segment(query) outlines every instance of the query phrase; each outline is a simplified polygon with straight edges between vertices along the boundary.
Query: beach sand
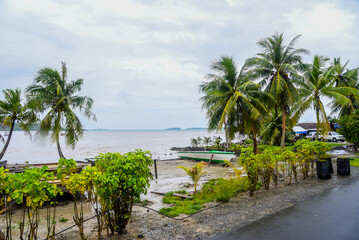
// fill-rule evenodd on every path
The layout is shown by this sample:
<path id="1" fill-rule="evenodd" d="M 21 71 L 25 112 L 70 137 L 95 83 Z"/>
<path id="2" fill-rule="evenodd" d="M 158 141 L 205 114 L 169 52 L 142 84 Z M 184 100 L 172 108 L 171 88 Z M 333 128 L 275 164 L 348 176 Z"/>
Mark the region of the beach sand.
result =
<path id="1" fill-rule="evenodd" d="M 319 180 L 315 177 L 304 180 L 299 180 L 298 183 L 283 186 L 283 184 L 276 188 L 272 187 L 270 191 L 261 190 L 256 192 L 253 198 L 248 197 L 248 193 L 240 193 L 231 198 L 229 202 L 223 204 L 217 207 L 209 209 L 194 215 L 184 220 L 174 220 L 142 207 L 134 206 L 132 216 L 130 222 L 127 227 L 128 233 L 121 235 L 117 235 L 107 238 L 105 230 L 103 233 L 103 239 L 137 239 L 139 235 L 143 235 L 146 239 L 205 239 L 218 233 L 228 231 L 236 226 L 246 224 L 268 215 L 286 208 L 311 197 L 331 189 L 342 182 L 359 177 L 359 168 L 351 167 L 351 177 L 340 177 L 334 174 L 331 180 Z M 151 192 L 151 191 L 162 192 L 174 191 L 183 189 L 189 192 L 193 191 L 193 185 L 183 170 L 177 167 L 178 165 L 185 166 L 190 166 L 196 163 L 195 161 L 183 160 L 174 160 L 172 161 L 160 161 L 157 163 L 158 169 L 158 179 L 151 180 L 151 184 L 147 195 L 141 196 L 141 201 L 146 199 L 152 202 L 148 207 L 158 210 L 165 205 L 162 204 L 162 196 Z M 57 218 L 63 217 L 70 220 L 64 223 L 58 222 L 56 228 L 58 232 L 72 225 L 72 204 L 71 201 L 68 205 L 57 207 Z M 224 177 L 228 176 L 228 168 L 224 168 L 222 164 L 211 164 L 211 166 L 206 168 L 207 174 L 202 178 L 200 184 L 212 178 Z M 96 218 L 93 218 L 85 223 L 85 233 L 88 239 L 97 239 Z M 57 239 L 80 239 L 77 227 L 73 228 L 57 236 Z M 95 216 L 89 203 L 85 203 L 85 218 Z M 40 224 L 39 234 L 42 240 L 46 230 L 46 222 L 44 219 Z M 3 215 L 0 221 L 0 229 L 4 229 Z M 14 224 L 19 214 L 18 210 L 14 215 Z M 206 206 L 214 205 L 216 203 L 210 203 Z M 41 209 L 42 215 L 46 209 Z"/>

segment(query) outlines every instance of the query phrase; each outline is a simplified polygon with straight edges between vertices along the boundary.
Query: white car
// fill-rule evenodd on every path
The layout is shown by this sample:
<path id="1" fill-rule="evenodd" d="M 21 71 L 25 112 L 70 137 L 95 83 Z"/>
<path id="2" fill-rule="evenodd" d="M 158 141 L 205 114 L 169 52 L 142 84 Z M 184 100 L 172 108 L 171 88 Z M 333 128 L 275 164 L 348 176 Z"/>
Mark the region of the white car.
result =
<path id="1" fill-rule="evenodd" d="M 315 137 L 317 133 L 315 132 L 312 132 L 308 133 L 305 137 L 305 138 L 313 140 L 315 140 Z M 322 135 L 319 134 L 318 137 L 319 141 L 320 140 L 322 139 Z"/>
<path id="2" fill-rule="evenodd" d="M 319 134 L 318 136 L 318 140 L 323 141 L 330 141 L 335 142 L 340 141 L 344 142 L 344 137 L 335 132 L 328 132 L 327 134 L 323 136 Z M 313 140 L 315 140 L 315 138 L 316 132 L 310 132 L 310 133 L 306 135 L 306 138 Z"/>
<path id="3" fill-rule="evenodd" d="M 320 139 L 322 140 L 335 142 L 340 141 L 344 142 L 344 138 L 341 134 L 340 136 L 337 132 L 327 132 L 329 133 Z"/>

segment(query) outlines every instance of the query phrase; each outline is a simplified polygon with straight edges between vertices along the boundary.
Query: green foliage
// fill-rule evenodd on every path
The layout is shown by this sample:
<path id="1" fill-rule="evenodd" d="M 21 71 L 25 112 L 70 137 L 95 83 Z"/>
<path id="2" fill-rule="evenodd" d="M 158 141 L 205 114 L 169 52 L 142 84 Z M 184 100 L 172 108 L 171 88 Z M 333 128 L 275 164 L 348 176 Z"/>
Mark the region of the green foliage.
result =
<path id="1" fill-rule="evenodd" d="M 5 208 L 5 202 L 4 195 L 8 194 L 9 190 L 9 176 L 8 169 L 6 169 L 2 167 L 1 169 L 0 167 L 0 215 L 2 212 L 3 208 Z"/>
<path id="2" fill-rule="evenodd" d="M 315 150 L 316 153 L 319 159 L 319 160 L 329 156 L 326 152 L 330 150 L 331 148 L 327 142 L 322 142 L 316 141 L 312 144 L 314 144 Z"/>
<path id="3" fill-rule="evenodd" d="M 59 220 L 59 222 L 67 222 L 68 220 L 68 219 L 61 217 Z"/>
<path id="4" fill-rule="evenodd" d="M 187 174 L 193 182 L 194 184 L 194 190 L 196 193 L 197 189 L 197 185 L 199 180 L 206 172 L 204 171 L 204 167 L 207 166 L 207 163 L 203 162 L 199 162 L 191 167 L 178 166 L 178 168 L 182 168 Z"/>
<path id="5" fill-rule="evenodd" d="M 41 169 L 37 168 L 31 168 L 27 169 L 22 173 L 16 174 L 12 174 L 9 180 L 9 186 L 8 193 L 10 197 L 9 200 L 13 199 L 17 204 L 22 205 L 23 209 L 20 220 L 20 238 L 23 238 L 25 223 L 25 214 L 29 225 L 29 239 L 37 239 L 37 230 L 40 220 L 38 210 L 46 203 L 53 205 L 57 202 L 53 201 L 58 194 L 62 194 L 61 190 L 54 184 L 49 183 L 54 180 L 54 174 L 51 172 L 47 172 L 48 167 L 44 165 Z M 50 218 L 47 218 L 48 226 L 53 226 L 53 231 L 51 236 L 54 236 L 54 224 Z M 50 235 L 51 229 L 49 229 L 48 237 Z"/>
<path id="6" fill-rule="evenodd" d="M 9 145 L 16 121 L 18 124 L 18 126 L 28 134 L 30 133 L 30 126 L 36 122 L 37 118 L 35 113 L 31 107 L 30 103 L 23 104 L 21 97 L 21 90 L 17 89 L 13 90 L 11 89 L 7 89 L 2 91 L 5 99 L 0 101 L 0 126 L 5 126 L 10 127 L 9 135 L 5 144 L 0 154 L 0 160 L 2 159 Z M 2 135 L 0 135 L 0 139 L 3 141 Z"/>
<path id="7" fill-rule="evenodd" d="M 359 158 L 350 158 L 350 165 L 355 167 L 359 167 Z"/>
<path id="8" fill-rule="evenodd" d="M 244 191 L 248 190 L 248 183 L 246 182 L 246 178 L 236 178 L 226 179 L 221 178 L 217 179 L 212 179 L 203 185 L 201 190 L 194 194 L 192 199 L 183 199 L 179 197 L 174 196 L 172 192 L 168 192 L 163 198 L 163 203 L 174 205 L 166 208 L 161 208 L 160 211 L 163 214 L 173 217 L 178 216 L 181 214 L 192 214 L 198 211 L 203 208 L 205 208 L 204 204 L 216 200 L 217 202 L 222 201 L 227 201 L 233 196 L 236 191 Z M 257 188 L 261 188 L 261 184 L 258 184 Z"/>
<path id="9" fill-rule="evenodd" d="M 135 151 L 123 154 L 117 153 L 112 153 L 100 154 L 95 158 L 98 171 L 101 172 L 96 180 L 97 186 L 96 190 L 99 197 L 103 212 L 106 212 L 105 217 L 111 232 L 115 231 L 120 232 L 124 230 L 130 218 L 134 201 L 141 196 L 139 194 L 146 194 L 149 186 L 149 182 L 152 178 L 149 168 L 153 163 L 150 151 L 145 151 L 136 149 Z"/>
<path id="10" fill-rule="evenodd" d="M 13 174 L 12 185 L 13 190 L 10 195 L 12 199 L 16 201 L 17 204 L 23 204 L 32 209 L 35 210 L 42 206 L 46 202 L 50 202 L 52 198 L 56 197 L 56 196 L 60 191 L 56 185 L 48 183 L 54 180 L 54 175 L 50 172 L 45 172 L 48 168 L 47 166 L 43 166 L 41 169 L 37 168 L 26 169 L 23 173 L 19 174 Z"/>
<path id="11" fill-rule="evenodd" d="M 255 156 L 257 163 L 258 161 L 259 172 L 262 178 L 262 183 L 263 183 L 266 190 L 269 190 L 272 175 L 273 175 L 276 164 L 276 160 L 275 156 L 276 152 L 275 150 L 266 150 L 261 153 L 262 154 L 258 154 Z"/>
<path id="12" fill-rule="evenodd" d="M 83 127 L 80 120 L 73 110 L 77 109 L 80 110 L 87 118 L 96 120 L 95 116 L 91 111 L 93 103 L 93 99 L 89 97 L 76 95 L 81 90 L 83 83 L 83 79 L 77 79 L 68 83 L 67 76 L 67 70 L 66 63 L 62 62 L 61 74 L 56 70 L 46 67 L 39 70 L 32 84 L 26 88 L 27 98 L 36 108 L 39 113 L 44 113 L 44 117 L 40 123 L 40 129 L 38 132 L 41 136 L 45 137 L 51 134 L 51 141 L 56 142 L 60 158 L 64 158 L 59 142 L 60 131 L 64 131 L 65 135 L 66 145 L 75 148 L 76 143 L 83 134 Z"/>
<path id="13" fill-rule="evenodd" d="M 66 183 L 66 179 L 65 181 L 66 176 L 70 176 L 74 174 L 76 172 L 77 166 L 77 162 L 72 159 L 59 159 L 57 166 L 57 178 L 61 180 L 63 186 L 64 185 L 65 187 Z"/>
<path id="14" fill-rule="evenodd" d="M 230 150 L 235 152 L 237 156 L 238 154 L 239 156 L 240 150 L 241 152 L 242 146 L 240 144 L 232 144 L 229 149 Z"/>
<path id="15" fill-rule="evenodd" d="M 205 137 L 203 138 L 203 142 L 205 149 L 205 150 L 209 148 L 209 144 L 210 145 L 212 141 L 210 137 Z"/>
<path id="16" fill-rule="evenodd" d="M 246 149 L 242 149 L 242 151 L 241 155 L 239 159 L 239 165 L 243 166 L 247 173 L 249 184 L 249 194 L 251 197 L 254 193 L 257 184 L 260 171 L 260 163 L 253 152 L 252 152 L 251 148 L 244 148 Z"/>
<path id="17" fill-rule="evenodd" d="M 348 116 L 343 116 L 339 121 L 339 125 L 341 126 L 338 130 L 339 133 L 343 135 L 346 140 L 347 141 L 354 144 L 357 149 L 359 146 L 359 110 L 356 110 Z"/>

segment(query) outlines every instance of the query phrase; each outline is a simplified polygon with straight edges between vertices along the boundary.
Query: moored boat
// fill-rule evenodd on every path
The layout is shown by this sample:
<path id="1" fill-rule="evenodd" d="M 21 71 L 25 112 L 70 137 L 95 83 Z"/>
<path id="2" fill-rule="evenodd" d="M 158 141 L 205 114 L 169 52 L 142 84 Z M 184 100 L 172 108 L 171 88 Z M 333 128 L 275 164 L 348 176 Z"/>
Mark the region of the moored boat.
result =
<path id="1" fill-rule="evenodd" d="M 178 152 L 178 157 L 185 159 L 191 159 L 195 160 L 204 161 L 219 162 L 224 163 L 224 160 L 228 160 L 229 161 L 236 156 L 235 153 L 231 152 L 215 151 L 182 151 Z"/>

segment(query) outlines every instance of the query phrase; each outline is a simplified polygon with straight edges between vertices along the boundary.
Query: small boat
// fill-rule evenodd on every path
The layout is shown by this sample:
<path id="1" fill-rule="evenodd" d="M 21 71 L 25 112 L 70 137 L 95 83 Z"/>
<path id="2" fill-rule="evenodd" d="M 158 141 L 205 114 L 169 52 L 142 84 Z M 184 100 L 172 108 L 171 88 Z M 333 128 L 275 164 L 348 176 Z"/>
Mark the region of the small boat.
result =
<path id="1" fill-rule="evenodd" d="M 202 161 L 207 161 L 224 163 L 224 160 L 228 160 L 229 161 L 236 156 L 235 153 L 231 152 L 215 151 L 181 151 L 183 152 L 178 152 L 178 157 L 186 159 L 192 159 Z"/>
<path id="2" fill-rule="evenodd" d="M 7 160 L 2 160 L 4 161 L 0 161 L 0 168 L 3 167 L 5 168 L 7 163 Z"/>

